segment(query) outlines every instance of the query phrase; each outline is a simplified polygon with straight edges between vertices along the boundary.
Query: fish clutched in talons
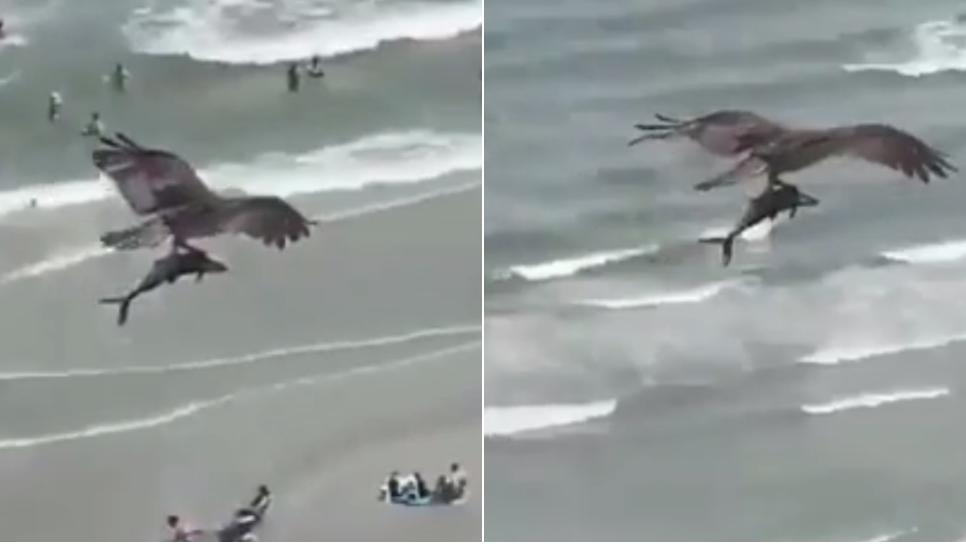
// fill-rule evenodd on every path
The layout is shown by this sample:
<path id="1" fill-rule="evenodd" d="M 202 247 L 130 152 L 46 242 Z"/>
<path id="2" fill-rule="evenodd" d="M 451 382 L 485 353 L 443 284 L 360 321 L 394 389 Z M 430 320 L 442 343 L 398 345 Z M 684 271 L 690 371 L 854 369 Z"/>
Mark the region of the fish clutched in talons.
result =
<path id="1" fill-rule="evenodd" d="M 127 320 L 131 302 L 140 295 L 156 288 L 165 283 L 173 283 L 183 276 L 195 274 L 197 281 L 201 281 L 204 275 L 210 273 L 222 273 L 228 271 L 228 267 L 224 264 L 211 258 L 208 254 L 199 250 L 179 251 L 176 247 L 167 255 L 154 261 L 152 268 L 136 287 L 126 295 L 118 297 L 102 298 L 100 304 L 120 304 L 117 321 L 119 326 L 123 326 Z"/>
<path id="2" fill-rule="evenodd" d="M 819 205 L 819 200 L 800 191 L 797 186 L 776 179 L 774 184 L 768 188 L 759 196 L 751 200 L 743 215 L 729 233 L 723 237 L 700 238 L 700 243 L 713 243 L 722 245 L 722 260 L 723 266 L 729 266 L 733 253 L 733 243 L 736 237 L 746 230 L 766 219 L 775 219 L 782 211 L 787 211 L 790 218 L 795 216 L 799 207 L 809 207 Z"/>

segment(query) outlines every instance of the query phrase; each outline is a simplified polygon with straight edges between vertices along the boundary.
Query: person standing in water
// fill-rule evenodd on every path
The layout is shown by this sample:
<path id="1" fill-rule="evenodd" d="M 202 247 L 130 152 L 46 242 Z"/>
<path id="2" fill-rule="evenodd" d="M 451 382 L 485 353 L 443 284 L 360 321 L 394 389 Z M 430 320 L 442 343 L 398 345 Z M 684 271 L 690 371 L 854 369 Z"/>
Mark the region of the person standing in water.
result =
<path id="1" fill-rule="evenodd" d="M 105 130 L 104 125 L 100 119 L 100 115 L 97 111 L 93 112 L 90 120 L 81 133 L 84 136 L 94 136 L 99 137 L 103 135 Z"/>
<path id="2" fill-rule="evenodd" d="M 287 72 L 288 90 L 291 92 L 298 92 L 299 89 L 300 79 L 298 64 L 294 62 L 289 65 Z"/>
<path id="3" fill-rule="evenodd" d="M 321 78 L 325 75 L 320 63 L 321 60 L 319 55 L 315 54 L 311 59 L 307 72 L 310 77 L 315 78 Z"/>
<path id="4" fill-rule="evenodd" d="M 130 74 L 125 67 L 121 63 L 117 63 L 111 77 L 112 84 L 117 91 L 122 92 L 126 91 L 126 83 L 130 76 Z"/>
<path id="5" fill-rule="evenodd" d="M 62 98 L 58 92 L 55 91 L 50 93 L 48 105 L 48 116 L 49 122 L 53 123 L 59 120 L 62 103 Z"/>

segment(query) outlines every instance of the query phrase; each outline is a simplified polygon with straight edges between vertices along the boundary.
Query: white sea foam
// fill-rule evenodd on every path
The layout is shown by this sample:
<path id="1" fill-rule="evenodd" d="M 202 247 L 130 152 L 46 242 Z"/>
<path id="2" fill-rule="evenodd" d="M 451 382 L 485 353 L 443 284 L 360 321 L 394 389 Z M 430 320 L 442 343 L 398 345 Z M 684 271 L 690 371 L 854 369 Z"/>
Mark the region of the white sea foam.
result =
<path id="1" fill-rule="evenodd" d="M 6 86 L 6 85 L 19 79 L 21 75 L 21 71 L 19 70 L 15 70 L 7 75 L 0 78 L 0 87 Z"/>
<path id="2" fill-rule="evenodd" d="M 912 351 L 932 349 L 945 346 L 949 344 L 966 340 L 966 333 L 959 333 L 898 342 L 882 343 L 870 345 L 837 346 L 833 347 L 821 348 L 799 359 L 799 363 L 826 365 L 830 365 L 905 352 Z"/>
<path id="3" fill-rule="evenodd" d="M 341 340 L 291 346 L 266 350 L 230 357 L 222 357 L 155 366 L 130 366 L 126 367 L 74 369 L 61 371 L 12 371 L 0 373 L 0 381 L 28 379 L 51 379 L 138 374 L 156 374 L 204 369 L 253 363 L 295 355 L 382 346 L 405 343 L 428 338 L 458 335 L 481 331 L 480 325 L 458 325 L 454 326 L 424 329 L 388 336 L 351 340 Z"/>
<path id="4" fill-rule="evenodd" d="M 167 424 L 192 415 L 202 410 L 227 402 L 232 399 L 231 394 L 211 400 L 188 403 L 169 412 L 144 418 L 97 424 L 74 431 L 19 438 L 0 439 L 0 449 L 22 448 L 60 442 L 82 439 L 146 429 Z"/>
<path id="5" fill-rule="evenodd" d="M 446 39 L 482 26 L 483 0 L 468 0 L 444 3 L 412 0 L 395 2 L 344 0 L 193 0 L 181 5 L 172 5 L 171 0 L 155 0 L 134 11 L 122 29 L 134 50 L 143 53 L 166 55 L 184 54 L 197 60 L 244 64 L 268 64 L 289 60 L 305 59 L 312 55 L 330 56 L 373 49 L 385 42 L 403 39 L 428 40 Z"/>
<path id="6" fill-rule="evenodd" d="M 200 170 L 199 174 L 216 190 L 238 188 L 247 192 L 280 196 L 334 190 L 359 189 L 374 183 L 410 183 L 431 179 L 455 172 L 482 169 L 482 140 L 479 134 L 441 133 L 426 130 L 413 130 L 372 135 L 353 141 L 298 154 L 275 152 L 260 155 L 250 162 L 217 164 Z M 0 215 L 28 208 L 34 198 L 39 209 L 49 209 L 69 205 L 82 204 L 113 197 L 117 192 L 105 176 L 96 179 L 27 186 L 0 192 Z"/>
<path id="7" fill-rule="evenodd" d="M 14 47 L 22 47 L 28 44 L 28 40 L 23 34 L 19 34 L 6 35 L 3 39 L 0 39 L 0 51 L 7 48 Z"/>
<path id="8" fill-rule="evenodd" d="M 22 448 L 128 432 L 143 430 L 168 424 L 229 402 L 236 401 L 262 394 L 273 393 L 294 387 L 315 385 L 321 383 L 335 381 L 356 376 L 405 367 L 480 347 L 480 341 L 474 341 L 432 351 L 400 359 L 356 367 L 341 372 L 321 374 L 242 390 L 215 398 L 190 402 L 173 410 L 157 415 L 138 419 L 101 423 L 73 431 L 18 438 L 0 439 L 0 449 Z"/>
<path id="9" fill-rule="evenodd" d="M 531 281 L 539 281 L 572 276 L 577 273 L 656 252 L 659 247 L 652 245 L 633 248 L 621 249 L 598 252 L 536 264 L 511 266 L 502 276 L 507 277 L 515 276 Z"/>
<path id="10" fill-rule="evenodd" d="M 913 534 L 918 531 L 918 527 L 912 527 L 905 530 L 889 532 L 890 533 L 883 533 L 867 541 L 869 542 L 888 542 L 895 541 L 901 537 Z"/>
<path id="11" fill-rule="evenodd" d="M 507 436 L 525 432 L 578 423 L 608 416 L 613 413 L 617 405 L 617 399 L 609 399 L 600 401 L 581 404 L 561 404 L 497 407 L 488 405 L 484 410 L 484 436 Z"/>
<path id="12" fill-rule="evenodd" d="M 110 254 L 112 250 L 96 246 L 84 246 L 60 251 L 37 262 L 28 264 L 14 270 L 0 277 L 0 286 L 12 282 L 29 278 L 38 277 L 51 273 L 61 271 Z M 468 191 L 480 187 L 480 182 L 475 182 L 446 188 L 388 201 L 375 203 L 321 216 L 318 219 L 324 222 L 337 222 L 407 206 Z"/>
<path id="13" fill-rule="evenodd" d="M 374 183 L 410 183 L 436 178 L 449 173 L 482 169 L 483 162 L 481 134 L 441 133 L 428 130 L 413 130 L 372 135 L 350 142 L 295 155 L 284 153 L 265 153 L 249 163 L 223 164 L 204 169 L 202 175 L 216 190 L 237 187 L 247 191 L 281 196 L 332 190 L 358 189 Z"/>
<path id="14" fill-rule="evenodd" d="M 956 261 L 966 258 L 966 240 L 951 240 L 942 242 L 913 246 L 885 251 L 880 254 L 891 260 L 914 264 L 939 263 Z"/>
<path id="15" fill-rule="evenodd" d="M 842 67 L 847 71 L 853 72 L 864 71 L 888 71 L 911 77 L 918 77 L 945 71 L 966 71 L 966 25 L 955 21 L 942 20 L 923 23 L 917 26 L 912 37 L 916 52 L 911 59 L 897 62 L 874 62 L 847 64 Z"/>
<path id="16" fill-rule="evenodd" d="M 811 415 L 825 415 L 858 408 L 872 408 L 887 404 L 915 400 L 922 400 L 933 399 L 947 396 L 952 392 L 947 388 L 935 388 L 912 390 L 902 390 L 885 393 L 864 393 L 846 397 L 823 403 L 801 405 L 801 411 Z"/>
<path id="17" fill-rule="evenodd" d="M 470 191 L 481 187 L 481 182 L 473 182 L 453 187 L 449 187 L 435 191 L 431 191 L 403 198 L 370 204 L 321 216 L 316 219 L 323 222 L 337 222 L 376 213 L 413 205 L 435 199 Z"/>
<path id="18" fill-rule="evenodd" d="M 110 254 L 112 250 L 98 246 L 87 246 L 83 247 L 64 250 L 42 260 L 16 269 L 0 277 L 0 286 L 14 281 L 41 276 L 75 266 L 84 262 Z"/>
<path id="19" fill-rule="evenodd" d="M 604 299 L 591 299 L 580 302 L 580 304 L 614 310 L 628 309 L 703 302 L 716 296 L 727 289 L 735 286 L 739 282 L 728 281 L 724 282 L 717 282 L 688 289 L 655 293 L 631 297 Z"/>

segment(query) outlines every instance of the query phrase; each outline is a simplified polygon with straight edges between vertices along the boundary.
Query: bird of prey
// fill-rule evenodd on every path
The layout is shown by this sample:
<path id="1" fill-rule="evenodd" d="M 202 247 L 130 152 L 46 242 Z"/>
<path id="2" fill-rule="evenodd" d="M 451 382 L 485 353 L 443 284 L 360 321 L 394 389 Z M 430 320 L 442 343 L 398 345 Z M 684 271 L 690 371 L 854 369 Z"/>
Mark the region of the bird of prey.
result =
<path id="1" fill-rule="evenodd" d="M 174 249 L 201 251 L 188 244 L 188 240 L 226 233 L 243 234 L 282 249 L 286 244 L 309 236 L 310 228 L 317 222 L 309 220 L 282 199 L 271 196 L 247 196 L 233 197 L 221 196 L 211 191 L 184 159 L 168 151 L 145 148 L 118 132 L 114 139 L 103 136 L 100 140 L 106 147 L 94 150 L 92 156 L 95 166 L 113 181 L 121 195 L 135 213 L 150 218 L 135 227 L 106 233 L 100 237 L 103 244 L 116 249 L 133 249 L 158 245 L 171 237 Z"/>
<path id="2" fill-rule="evenodd" d="M 699 190 L 708 190 L 720 186 L 731 185 L 766 173 L 769 187 L 774 185 L 781 174 L 805 169 L 832 157 L 841 156 L 860 159 L 881 165 L 903 173 L 906 177 L 928 183 L 933 176 L 944 178 L 958 169 L 947 160 L 947 155 L 906 132 L 886 124 L 860 124 L 821 129 L 786 130 L 774 138 L 751 146 L 746 156 L 733 168 L 707 181 L 698 184 L 694 187 Z"/>
<path id="3" fill-rule="evenodd" d="M 660 114 L 654 115 L 663 124 L 638 124 L 634 126 L 645 133 L 630 141 L 628 145 L 632 146 L 647 140 L 666 139 L 684 137 L 691 139 L 707 151 L 716 155 L 728 157 L 738 155 L 757 145 L 769 141 L 785 132 L 786 128 L 782 125 L 749 111 L 737 110 L 722 110 L 688 120 L 681 120 Z"/>

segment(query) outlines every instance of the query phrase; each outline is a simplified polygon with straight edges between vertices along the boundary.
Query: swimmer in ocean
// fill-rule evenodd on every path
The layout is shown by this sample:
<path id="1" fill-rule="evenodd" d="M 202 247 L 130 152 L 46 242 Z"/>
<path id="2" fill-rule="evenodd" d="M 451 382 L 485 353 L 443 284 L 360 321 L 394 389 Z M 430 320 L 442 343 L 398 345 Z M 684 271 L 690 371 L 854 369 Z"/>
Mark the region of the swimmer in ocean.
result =
<path id="1" fill-rule="evenodd" d="M 299 68 L 297 63 L 293 62 L 290 65 L 287 71 L 287 75 L 288 89 L 291 92 L 298 92 L 299 88 L 300 81 Z"/>
<path id="2" fill-rule="evenodd" d="M 54 123 L 60 118 L 60 112 L 62 105 L 62 99 L 59 93 L 57 91 L 50 93 L 48 105 L 48 116 L 49 122 Z"/>
<path id="3" fill-rule="evenodd" d="M 315 78 L 321 78 L 325 76 L 324 71 L 321 66 L 321 61 L 320 56 L 316 54 L 311 59 L 307 73 L 310 77 Z"/>
<path id="4" fill-rule="evenodd" d="M 90 120 L 81 133 L 84 136 L 94 136 L 99 137 L 103 135 L 105 130 L 104 124 L 100 119 L 100 115 L 97 111 L 93 112 Z"/>

